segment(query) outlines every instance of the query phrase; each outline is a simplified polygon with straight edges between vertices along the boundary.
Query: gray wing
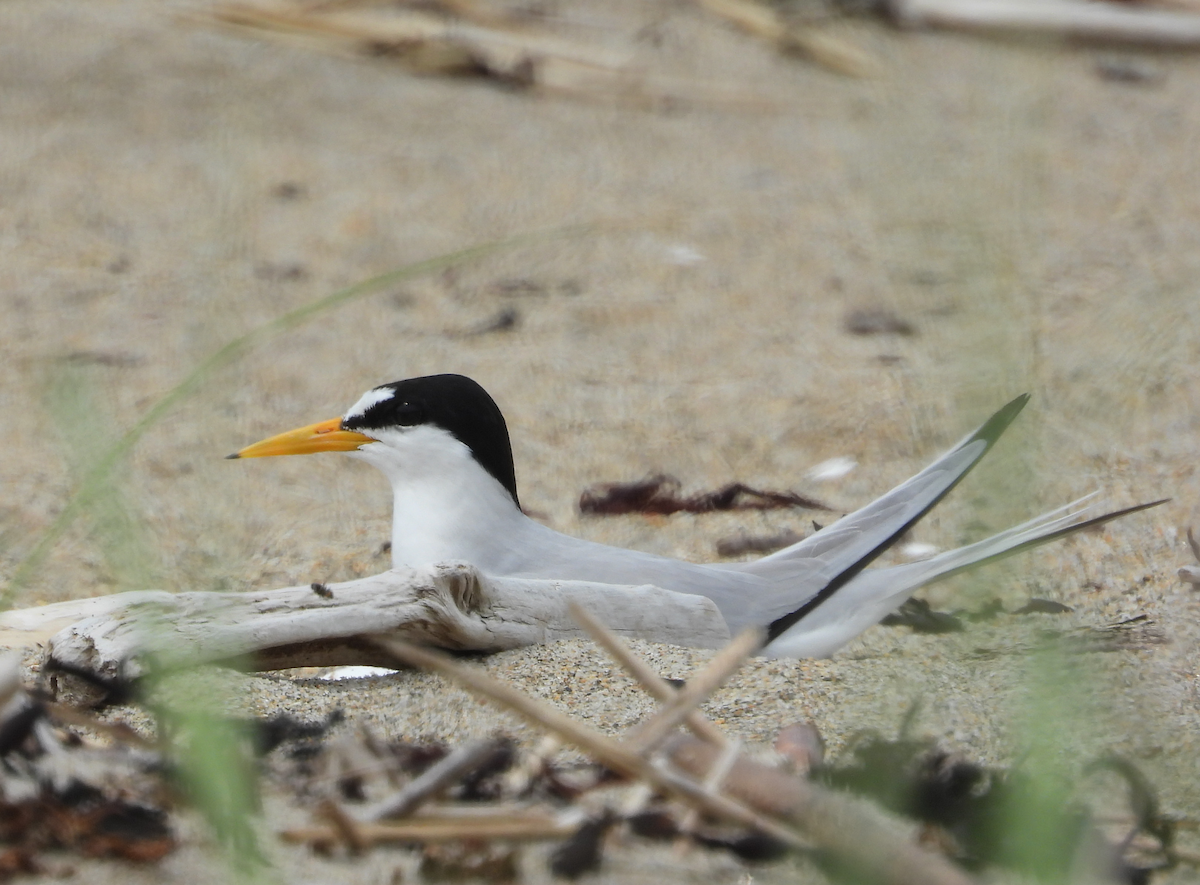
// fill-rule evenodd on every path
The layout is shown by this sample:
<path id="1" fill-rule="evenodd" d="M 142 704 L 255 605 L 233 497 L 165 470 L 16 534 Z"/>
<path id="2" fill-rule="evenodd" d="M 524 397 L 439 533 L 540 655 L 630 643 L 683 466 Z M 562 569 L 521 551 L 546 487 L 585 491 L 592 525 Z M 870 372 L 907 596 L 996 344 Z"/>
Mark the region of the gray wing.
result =
<path id="1" fill-rule="evenodd" d="M 735 568 L 766 579 L 772 587 L 752 600 L 741 599 L 735 622 L 769 624 L 769 638 L 777 637 L 830 597 L 871 563 L 955 487 L 996 442 L 1026 404 L 1030 396 L 1024 393 L 1004 406 L 975 431 L 924 470 L 871 503 L 792 546 L 756 561 L 736 564 Z M 723 600 L 715 600 L 724 612 Z"/>

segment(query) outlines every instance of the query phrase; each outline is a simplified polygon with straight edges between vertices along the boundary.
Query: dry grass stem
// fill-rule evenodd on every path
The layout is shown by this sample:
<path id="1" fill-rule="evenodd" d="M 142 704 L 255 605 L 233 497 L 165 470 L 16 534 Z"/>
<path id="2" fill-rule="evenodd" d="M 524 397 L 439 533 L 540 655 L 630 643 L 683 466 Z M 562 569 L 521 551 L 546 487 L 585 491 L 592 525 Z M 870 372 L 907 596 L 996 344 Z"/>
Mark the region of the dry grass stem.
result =
<path id="1" fill-rule="evenodd" d="M 945 859 L 908 842 L 879 812 L 862 802 L 821 789 L 801 779 L 740 756 L 735 743 L 720 747 L 701 739 L 676 734 L 660 756 L 648 758 L 625 743 L 615 741 L 476 669 L 462 666 L 445 655 L 392 639 L 377 639 L 378 644 L 406 664 L 437 672 L 551 730 L 618 772 L 637 778 L 682 802 L 692 810 L 755 829 L 793 848 L 808 847 L 811 839 L 863 873 L 893 885 L 969 885 L 973 881 Z M 691 707 L 687 703 L 705 695 L 711 684 L 721 684 L 757 646 L 761 637 L 747 630 L 721 651 L 691 683 L 696 689 L 680 691 L 669 709 L 677 725 Z M 667 726 L 670 717 L 659 714 L 648 733 L 652 737 Z M 682 775 L 673 763 L 699 780 Z M 697 815 L 688 814 L 687 821 L 694 823 Z M 729 795 L 717 789 L 722 782 Z"/>
<path id="2" fill-rule="evenodd" d="M 721 752 L 716 761 L 704 777 L 704 787 L 711 793 L 719 792 L 724 781 L 742 750 L 741 742 L 736 740 L 729 741 L 721 748 Z M 700 815 L 696 809 L 691 808 L 679 826 L 680 834 L 691 833 L 700 822 Z"/>
<path id="3" fill-rule="evenodd" d="M 656 75 L 632 64 L 626 54 L 587 45 L 553 35 L 532 33 L 526 27 L 515 28 L 506 19 L 489 17 L 480 12 L 465 14 L 460 22 L 413 10 L 377 12 L 345 8 L 344 3 L 328 7 L 276 2 L 237 2 L 217 4 L 208 15 L 221 24 L 287 39 L 298 36 L 312 40 L 311 47 L 391 58 L 414 74 L 443 76 L 484 75 L 513 86 L 572 97 L 624 102 L 641 107 L 658 107 L 683 101 L 758 110 L 771 106 L 760 96 L 728 89 L 724 86 Z"/>

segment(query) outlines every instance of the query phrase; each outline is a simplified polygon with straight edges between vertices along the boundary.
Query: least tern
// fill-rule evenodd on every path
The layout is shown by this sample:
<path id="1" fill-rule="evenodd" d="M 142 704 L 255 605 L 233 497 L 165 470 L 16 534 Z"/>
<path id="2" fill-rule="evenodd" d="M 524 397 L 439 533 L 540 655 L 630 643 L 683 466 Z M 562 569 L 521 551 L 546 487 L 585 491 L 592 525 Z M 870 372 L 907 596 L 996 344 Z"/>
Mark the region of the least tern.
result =
<path id="1" fill-rule="evenodd" d="M 488 575 L 638 585 L 648 584 L 713 600 L 732 632 L 751 624 L 767 628 L 766 654 L 783 657 L 825 657 L 894 610 L 920 587 L 979 565 L 1163 502 L 1148 503 L 1084 520 L 1087 497 L 986 539 L 921 561 L 873 569 L 866 568 L 951 490 L 987 452 L 1026 404 L 1028 395 L 1017 397 L 927 468 L 869 504 L 783 550 L 750 562 L 699 564 L 564 536 L 528 517 L 520 508 L 509 434 L 501 411 L 481 385 L 464 376 L 445 374 L 405 380 L 369 389 L 343 416 L 271 437 L 228 457 L 243 458 L 336 451 L 364 460 L 381 470 L 393 486 L 392 558 L 394 567 L 466 560 Z"/>

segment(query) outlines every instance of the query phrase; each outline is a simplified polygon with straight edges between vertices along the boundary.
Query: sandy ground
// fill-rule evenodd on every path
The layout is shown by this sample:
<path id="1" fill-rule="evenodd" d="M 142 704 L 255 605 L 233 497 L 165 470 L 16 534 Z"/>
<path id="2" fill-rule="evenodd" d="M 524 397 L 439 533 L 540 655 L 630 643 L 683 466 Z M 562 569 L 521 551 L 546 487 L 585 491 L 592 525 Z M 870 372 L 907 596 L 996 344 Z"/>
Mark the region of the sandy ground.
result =
<path id="1" fill-rule="evenodd" d="M 1170 505 L 928 591 L 938 606 L 977 607 L 996 595 L 1012 608 L 1033 594 L 1074 606 L 1071 616 L 1001 619 L 948 639 L 877 627 L 831 661 L 754 663 L 706 708 L 734 734 L 762 742 L 792 719 L 813 718 L 837 752 L 864 727 L 894 733 L 906 708 L 920 698 L 919 728 L 986 763 L 1012 762 L 1034 742 L 1071 764 L 1114 751 L 1144 766 L 1170 811 L 1200 817 L 1198 652 L 1200 597 L 1173 577 L 1189 558 L 1182 530 L 1200 522 L 1200 190 L 1200 59 L 1187 55 L 1143 58 L 1162 78 L 1145 86 L 1099 78 L 1100 51 L 891 32 L 876 23 L 848 24 L 844 34 L 879 60 L 883 76 L 858 82 L 785 59 L 676 2 L 568 8 L 582 31 L 685 79 L 721 84 L 762 100 L 735 106 L 686 101 L 655 112 L 616 103 L 539 98 L 473 81 L 412 78 L 383 61 L 350 60 L 195 24 L 160 2 L 11 0 L 0 6 L 0 292 L 4 305 L 0 403 L 14 425 L 0 461 L 0 575 L 8 579 L 64 506 L 89 453 L 115 438 L 221 345 L 279 315 L 351 283 L 435 255 L 506 236 L 584 226 L 362 298 L 258 345 L 150 427 L 121 472 L 121 492 L 136 520 L 80 520 L 10 604 L 23 605 L 147 586 L 235 589 L 342 579 L 383 569 L 391 497 L 373 470 L 335 457 L 236 463 L 221 456 L 268 434 L 339 414 L 369 386 L 421 373 L 463 372 L 485 384 L 509 418 L 524 505 L 564 532 L 681 557 L 714 559 L 714 541 L 741 530 L 807 529 L 812 513 L 583 520 L 574 506 L 585 485 L 667 470 L 695 491 L 733 481 L 805 491 L 849 510 L 901 480 L 1019 391 L 1034 400 L 990 460 L 919 528 L 917 539 L 946 546 L 1101 489 L 1115 507 L 1170 495 Z M 338 705 L 386 735 L 460 736 L 519 726 L 429 676 L 410 674 L 335 686 L 275 676 L 238 678 L 248 709 L 317 716 Z M 615 733 L 649 709 L 642 695 L 583 642 L 501 654 L 482 664 Z M 1042 627 L 1096 627 L 1145 613 L 1159 632 L 1127 649 L 1047 659 L 1018 653 Z M 382 852 L 364 866 L 286 853 L 280 860 L 287 881 L 388 881 L 402 857 Z M 224 881 L 226 870 L 195 845 L 150 871 L 81 866 L 128 881 Z M 681 859 L 649 850 L 637 860 L 646 876 L 736 882 L 743 873 L 724 858 Z M 886 307 L 913 325 L 915 335 L 851 336 L 842 325 L 847 310 Z M 668 675 L 683 676 L 704 654 L 642 645 Z M 861 465 L 836 484 L 805 481 L 806 470 L 835 455 Z M 507 309 L 519 318 L 508 331 L 471 335 Z M 755 881 L 794 880 L 787 865 L 754 872 Z M 615 860 L 609 877 L 628 881 L 631 861 Z"/>

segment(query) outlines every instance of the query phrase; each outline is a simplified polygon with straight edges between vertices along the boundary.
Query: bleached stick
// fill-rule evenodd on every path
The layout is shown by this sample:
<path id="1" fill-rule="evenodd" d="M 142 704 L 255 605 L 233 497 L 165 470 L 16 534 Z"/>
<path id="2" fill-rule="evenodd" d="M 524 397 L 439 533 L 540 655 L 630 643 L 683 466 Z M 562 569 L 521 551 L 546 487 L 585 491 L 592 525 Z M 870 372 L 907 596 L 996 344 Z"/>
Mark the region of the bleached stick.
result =
<path id="1" fill-rule="evenodd" d="M 1200 47 L 1200 16 L 1176 11 L 1147 9 L 1136 5 L 1105 2 L 1077 2 L 1073 0 L 889 0 L 891 12 L 898 24 L 907 27 L 942 27 L 955 29 L 1039 33 L 1079 39 L 1152 45 L 1175 48 Z"/>

